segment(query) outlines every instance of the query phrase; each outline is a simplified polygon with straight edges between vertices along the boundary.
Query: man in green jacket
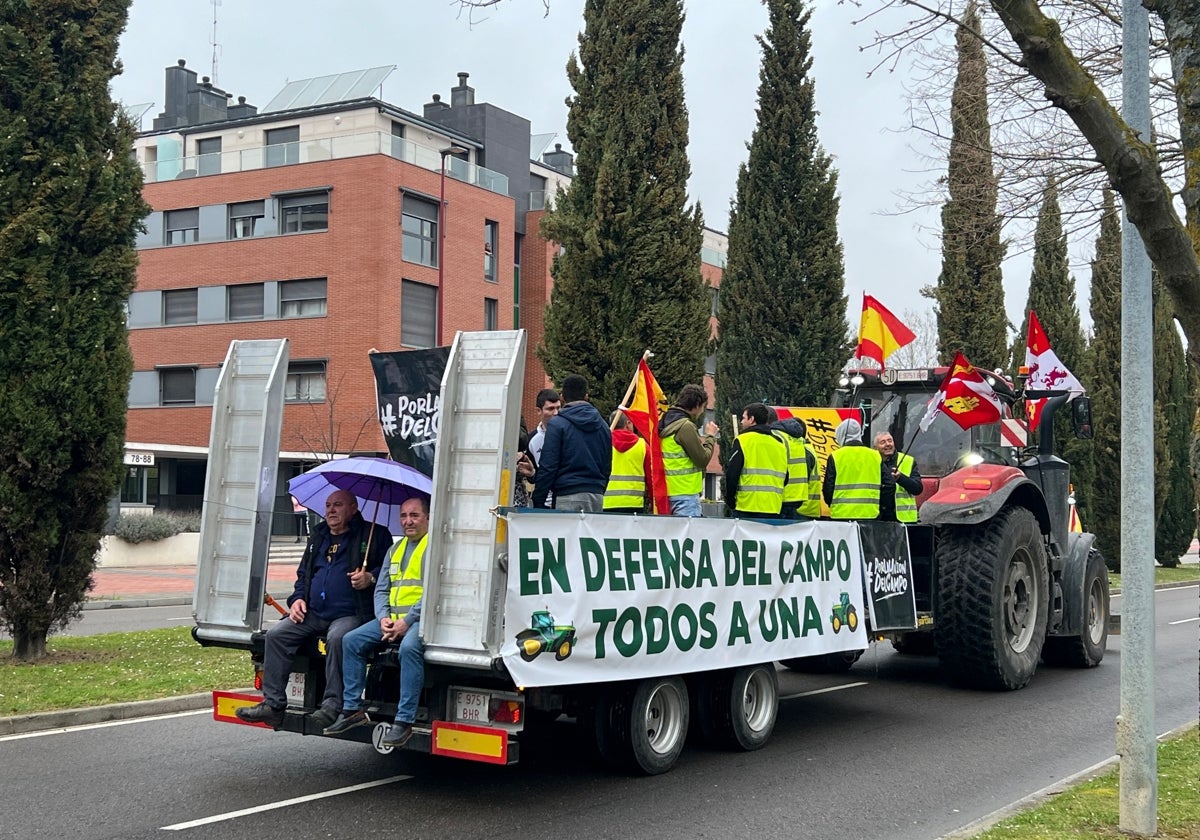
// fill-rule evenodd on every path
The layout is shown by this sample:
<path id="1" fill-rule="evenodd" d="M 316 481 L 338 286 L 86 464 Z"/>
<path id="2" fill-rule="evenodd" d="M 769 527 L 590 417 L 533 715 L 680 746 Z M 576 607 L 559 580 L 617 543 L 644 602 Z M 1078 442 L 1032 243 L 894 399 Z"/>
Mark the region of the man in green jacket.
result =
<path id="1" fill-rule="evenodd" d="M 708 400 L 707 394 L 701 385 L 689 384 L 681 389 L 673 406 L 664 414 L 658 426 L 664 465 L 668 497 L 673 515 L 701 517 L 700 497 L 702 493 L 705 470 L 713 454 L 719 429 L 712 420 L 705 424 L 703 438 L 695 425 L 706 409 Z"/>

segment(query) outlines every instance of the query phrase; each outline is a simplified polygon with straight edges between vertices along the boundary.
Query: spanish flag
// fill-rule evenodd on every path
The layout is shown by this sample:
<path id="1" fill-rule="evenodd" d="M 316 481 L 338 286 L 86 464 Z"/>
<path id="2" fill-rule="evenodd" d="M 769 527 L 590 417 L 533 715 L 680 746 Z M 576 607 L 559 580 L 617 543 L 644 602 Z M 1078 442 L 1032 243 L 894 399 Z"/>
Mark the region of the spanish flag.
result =
<path id="1" fill-rule="evenodd" d="M 864 293 L 858 347 L 856 351 L 856 358 L 870 358 L 876 360 L 882 370 L 886 358 L 899 349 L 915 340 L 915 334 L 885 307 L 874 298 Z"/>
<path id="2" fill-rule="evenodd" d="M 670 506 L 666 486 L 665 469 L 658 430 L 660 420 L 670 404 L 643 358 L 635 375 L 632 398 L 628 407 L 622 406 L 621 410 L 646 442 L 650 457 L 650 474 L 647 478 L 652 494 L 654 514 L 670 514 Z"/>

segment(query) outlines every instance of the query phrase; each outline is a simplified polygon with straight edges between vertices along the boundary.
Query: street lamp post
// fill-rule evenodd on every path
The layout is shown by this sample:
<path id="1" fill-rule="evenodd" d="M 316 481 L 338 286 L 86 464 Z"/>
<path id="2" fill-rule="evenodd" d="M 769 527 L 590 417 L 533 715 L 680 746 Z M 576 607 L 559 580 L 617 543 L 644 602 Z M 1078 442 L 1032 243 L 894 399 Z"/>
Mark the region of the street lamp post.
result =
<path id="1" fill-rule="evenodd" d="M 444 268 L 446 259 L 444 250 L 446 226 L 446 210 L 445 193 L 446 171 L 446 158 L 450 155 L 466 154 L 469 150 L 457 145 L 452 145 L 445 148 L 440 149 L 440 177 L 438 227 L 438 281 L 437 326 L 436 333 L 438 346 L 444 346 L 443 336 L 444 312 L 446 298 L 444 284 Z"/>

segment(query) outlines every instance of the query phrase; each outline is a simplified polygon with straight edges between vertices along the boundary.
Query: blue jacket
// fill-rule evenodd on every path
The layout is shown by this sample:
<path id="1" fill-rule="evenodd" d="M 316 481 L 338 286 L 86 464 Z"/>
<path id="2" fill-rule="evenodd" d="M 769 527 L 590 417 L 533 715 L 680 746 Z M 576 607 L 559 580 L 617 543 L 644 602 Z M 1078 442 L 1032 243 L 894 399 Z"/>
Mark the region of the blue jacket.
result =
<path id="1" fill-rule="evenodd" d="M 611 471 L 611 435 L 608 425 L 595 407 L 586 401 L 576 401 L 566 405 L 547 423 L 544 442 L 537 469 L 533 503 L 536 508 L 545 508 L 547 495 L 552 492 L 555 497 L 577 493 L 605 493 Z"/>

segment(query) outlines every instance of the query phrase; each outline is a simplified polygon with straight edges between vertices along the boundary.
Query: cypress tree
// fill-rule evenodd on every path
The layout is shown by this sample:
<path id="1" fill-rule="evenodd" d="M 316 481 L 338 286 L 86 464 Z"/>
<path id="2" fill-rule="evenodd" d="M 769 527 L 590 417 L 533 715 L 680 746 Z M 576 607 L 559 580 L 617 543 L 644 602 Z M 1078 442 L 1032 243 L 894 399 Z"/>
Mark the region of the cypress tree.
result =
<path id="1" fill-rule="evenodd" d="M 132 367 L 124 320 L 124 305 L 133 287 L 136 267 L 135 234 L 148 210 L 141 197 L 142 176 L 131 156 L 134 128 L 109 96 L 109 81 L 121 70 L 116 58 L 119 36 L 125 25 L 130 0 L 54 0 L 40 3 L 5 2 L 0 26 L 0 262 L 0 520 L 0 618 L 14 639 L 14 656 L 27 660 L 45 655 L 46 635 L 78 616 L 87 591 L 109 499 L 116 493 L 120 479 L 128 386 Z"/>
<path id="2" fill-rule="evenodd" d="M 749 144 L 749 160 L 739 168 L 736 195 L 730 218 L 728 258 L 718 302 L 717 390 L 720 419 L 739 414 L 745 403 L 760 400 L 786 405 L 825 405 L 851 349 L 848 332 L 842 251 L 837 229 L 837 173 L 817 137 L 815 97 L 808 25 L 811 13 L 802 0 L 767 0 L 769 27 L 758 40 L 762 53 L 758 99 L 758 121 Z"/>
<path id="3" fill-rule="evenodd" d="M 604 410 L 614 408 L 622 398 L 645 348 L 656 354 L 651 366 L 663 390 L 671 395 L 686 382 L 701 382 L 710 333 L 710 292 L 700 273 L 702 218 L 699 208 L 687 206 L 687 182 L 690 170 L 687 154 L 688 122 L 683 93 L 681 30 L 683 19 L 682 0 L 586 0 L 578 57 L 572 56 L 566 69 L 575 94 L 569 101 L 568 132 L 576 154 L 576 177 L 543 220 L 542 233 L 565 248 L 552 267 L 554 286 L 546 314 L 544 343 L 537 350 L 555 382 L 574 372 L 587 376 L 594 401 Z"/>
<path id="4" fill-rule="evenodd" d="M 1088 383 L 1092 406 L 1094 435 L 1093 444 L 1094 481 L 1085 528 L 1096 534 L 1098 546 L 1113 571 L 1120 571 L 1121 418 L 1120 413 L 1121 330 L 1121 224 L 1112 192 L 1106 189 L 1103 200 L 1103 214 L 1091 269 L 1090 313 L 1093 325 L 1093 334 L 1089 352 Z"/>
<path id="5" fill-rule="evenodd" d="M 1047 182 L 1035 230 L 1033 262 L 1024 319 L 1012 349 L 1013 367 L 1023 365 L 1025 360 L 1030 309 L 1036 313 L 1055 353 L 1065 366 L 1080 379 L 1085 388 L 1089 387 L 1083 367 L 1085 345 L 1076 298 L 1075 283 L 1069 269 L 1067 237 L 1063 230 L 1057 185 L 1052 175 Z M 1085 512 L 1088 504 L 1091 479 L 1091 443 L 1075 439 L 1069 407 L 1059 409 L 1054 424 L 1054 453 L 1071 464 L 1076 497 L 1081 513 Z"/>
<path id="6" fill-rule="evenodd" d="M 972 1 L 964 14 L 964 24 L 956 33 L 957 73 L 951 101 L 951 140 L 948 163 L 947 185 L 950 197 L 942 209 L 943 263 L 936 287 L 923 289 L 923 294 L 936 300 L 940 358 L 946 363 L 960 349 L 971 362 L 988 370 L 1007 363 L 1009 354 L 1001 265 L 1006 250 L 1000 239 L 1001 221 L 996 212 L 998 184 L 993 168 L 987 89 L 987 63 L 982 42 L 975 34 L 981 29 L 977 6 Z"/>
<path id="7" fill-rule="evenodd" d="M 1182 343 L 1171 312 L 1171 303 L 1164 287 L 1156 280 L 1154 291 L 1155 400 L 1156 404 L 1155 473 L 1156 515 L 1155 556 L 1163 566 L 1177 566 L 1189 547 L 1195 530 L 1194 505 L 1194 486 L 1189 461 L 1192 439 L 1192 423 L 1195 394 Z"/>

